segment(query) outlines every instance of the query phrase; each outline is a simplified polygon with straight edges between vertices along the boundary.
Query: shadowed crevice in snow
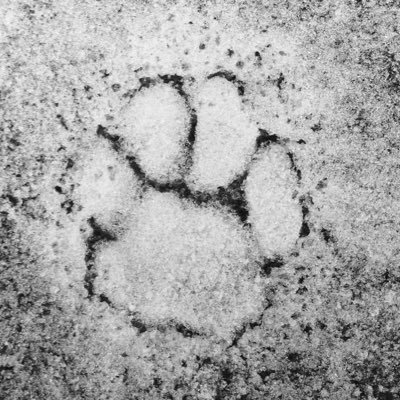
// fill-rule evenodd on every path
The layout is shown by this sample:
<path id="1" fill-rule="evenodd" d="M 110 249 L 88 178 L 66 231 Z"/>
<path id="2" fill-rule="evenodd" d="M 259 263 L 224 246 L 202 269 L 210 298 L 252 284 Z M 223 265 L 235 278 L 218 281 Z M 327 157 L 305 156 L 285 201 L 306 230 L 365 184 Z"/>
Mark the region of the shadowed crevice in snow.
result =
<path id="1" fill-rule="evenodd" d="M 165 332 L 172 329 L 184 337 L 187 338 L 206 336 L 205 334 L 193 329 L 182 323 L 174 321 L 170 321 L 165 324 L 158 324 L 146 323 L 142 317 L 139 314 L 135 313 L 131 316 L 130 322 L 131 326 L 137 330 L 138 335 L 154 330 L 158 330 L 160 332 Z"/>
<path id="2" fill-rule="evenodd" d="M 307 237 L 310 233 L 311 231 L 309 226 L 309 222 L 310 207 L 313 203 L 312 197 L 309 195 L 305 196 L 301 196 L 299 199 L 299 204 L 301 208 L 302 214 L 302 224 L 300 229 L 299 236 L 300 238 Z"/>
<path id="3" fill-rule="evenodd" d="M 257 151 L 261 148 L 266 147 L 272 144 L 279 144 L 281 139 L 278 136 L 274 134 L 270 134 L 267 130 L 260 128 L 259 129 L 259 135 L 256 140 L 256 151 Z"/>
<path id="4" fill-rule="evenodd" d="M 273 258 L 264 259 L 264 260 L 261 266 L 261 270 L 263 275 L 268 276 L 270 275 L 273 269 L 277 269 L 283 267 L 285 264 L 284 260 L 281 257 L 277 256 Z"/>
<path id="5" fill-rule="evenodd" d="M 86 241 L 86 252 L 85 256 L 86 272 L 84 278 L 84 287 L 88 294 L 88 298 L 92 298 L 95 294 L 94 286 L 94 282 L 97 276 L 97 272 L 95 266 L 95 260 L 96 256 L 97 248 L 100 243 L 104 243 L 112 241 L 116 241 L 116 237 L 111 233 L 106 230 L 98 224 L 94 217 L 90 217 L 87 222 L 92 231 L 90 235 Z M 100 300 L 109 303 L 106 299 Z"/>
<path id="6" fill-rule="evenodd" d="M 259 315 L 257 319 L 252 321 L 253 322 L 247 322 L 242 325 L 235 333 L 231 342 L 227 348 L 228 349 L 238 346 L 239 342 L 243 337 L 246 333 L 252 330 L 257 327 L 261 326 L 262 324 L 265 313 L 271 306 L 272 308 L 272 303 L 268 301 L 268 304 L 267 304 Z"/>
<path id="7" fill-rule="evenodd" d="M 249 214 L 249 210 L 247 202 L 244 188 L 244 184 L 246 180 L 248 175 L 248 170 L 239 176 L 226 187 L 219 187 L 216 195 L 214 200 L 231 210 L 239 219 L 244 226 L 250 227 L 250 223 L 248 221 Z"/>
<path id="8" fill-rule="evenodd" d="M 245 83 L 242 81 L 237 79 L 237 77 L 233 72 L 225 70 L 222 70 L 208 75 L 207 79 L 219 78 L 223 78 L 232 83 L 236 86 L 238 93 L 239 96 L 243 96 L 245 92 Z"/>
<path id="9" fill-rule="evenodd" d="M 296 164 L 294 155 L 290 150 L 289 152 L 288 150 L 287 155 L 290 161 L 290 167 L 291 169 L 296 175 L 298 183 L 300 183 L 302 179 L 302 175 L 301 171 Z"/>

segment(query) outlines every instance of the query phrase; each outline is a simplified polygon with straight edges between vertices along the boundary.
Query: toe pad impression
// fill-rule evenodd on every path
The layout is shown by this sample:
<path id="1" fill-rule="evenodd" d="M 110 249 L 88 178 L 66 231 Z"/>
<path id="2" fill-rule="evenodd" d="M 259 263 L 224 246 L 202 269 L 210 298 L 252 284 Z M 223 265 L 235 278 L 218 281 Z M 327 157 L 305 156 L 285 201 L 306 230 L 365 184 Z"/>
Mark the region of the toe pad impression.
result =
<path id="1" fill-rule="evenodd" d="M 197 190 L 213 191 L 222 186 L 226 186 L 238 175 L 242 173 L 251 156 L 258 133 L 257 127 L 250 123 L 246 114 L 244 113 L 240 98 L 237 93 L 237 88 L 230 82 L 223 78 L 218 77 L 210 80 L 204 85 L 199 94 L 198 103 L 198 120 L 196 140 L 194 148 L 194 164 L 191 177 Z"/>
<path id="2" fill-rule="evenodd" d="M 173 180 L 177 178 L 179 171 L 180 159 L 183 149 L 182 145 L 187 136 L 189 121 L 189 112 L 184 100 L 175 89 L 166 84 L 157 84 L 138 92 L 124 113 L 125 123 L 121 135 L 127 144 L 128 149 L 136 156 L 147 176 L 160 181 Z"/>
<path id="3" fill-rule="evenodd" d="M 287 254 L 295 244 L 298 238 L 302 223 L 302 217 L 301 208 L 294 194 L 297 184 L 295 175 L 290 168 L 290 161 L 284 149 L 279 146 L 272 146 L 263 152 L 251 167 L 246 183 L 246 194 L 249 206 L 249 220 L 254 228 L 265 256 L 269 257 Z"/>

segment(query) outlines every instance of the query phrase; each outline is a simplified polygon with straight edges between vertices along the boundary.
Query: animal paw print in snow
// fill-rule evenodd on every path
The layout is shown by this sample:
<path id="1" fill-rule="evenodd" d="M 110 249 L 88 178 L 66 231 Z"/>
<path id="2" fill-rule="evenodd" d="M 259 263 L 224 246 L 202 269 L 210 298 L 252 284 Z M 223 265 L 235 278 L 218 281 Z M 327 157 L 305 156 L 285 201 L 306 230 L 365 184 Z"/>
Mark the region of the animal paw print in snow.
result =
<path id="1" fill-rule="evenodd" d="M 298 193 L 300 174 L 287 147 L 287 142 L 250 123 L 240 97 L 244 88 L 231 73 L 220 72 L 209 76 L 202 81 L 171 75 L 140 79 L 140 85 L 131 95 L 128 103 L 121 112 L 119 125 L 107 127 L 98 126 L 97 134 L 102 141 L 82 179 L 81 196 L 86 208 L 87 220 L 90 227 L 85 237 L 87 248 L 85 286 L 89 295 L 129 314 L 133 325 L 141 332 L 151 329 L 174 328 L 186 335 L 211 335 L 228 339 L 246 324 L 259 319 L 265 306 L 265 270 L 282 260 L 294 250 L 299 237 L 307 234 L 307 227 Z"/>

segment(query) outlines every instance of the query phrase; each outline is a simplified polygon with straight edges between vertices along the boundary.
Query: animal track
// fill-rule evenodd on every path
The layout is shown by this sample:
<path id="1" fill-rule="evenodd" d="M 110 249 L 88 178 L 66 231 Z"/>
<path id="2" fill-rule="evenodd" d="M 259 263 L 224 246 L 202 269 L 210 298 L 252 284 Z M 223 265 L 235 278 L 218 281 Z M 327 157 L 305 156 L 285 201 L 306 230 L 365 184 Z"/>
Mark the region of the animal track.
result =
<path id="1" fill-rule="evenodd" d="M 129 312 L 133 326 L 141 333 L 152 327 L 163 329 L 171 326 L 186 336 L 201 335 L 215 335 L 220 338 L 231 339 L 248 324 L 257 324 L 266 305 L 265 295 L 266 275 L 272 267 L 280 265 L 307 229 L 298 189 L 301 175 L 287 146 L 288 141 L 257 127 L 248 120 L 240 98 L 245 86 L 229 72 L 219 72 L 198 83 L 193 79 L 170 75 L 141 79 L 139 88 L 129 94 L 129 101 L 121 113 L 121 123 L 115 127 L 98 126 L 97 134 L 109 148 L 103 146 L 87 169 L 81 189 L 81 198 L 92 215 L 88 216 L 85 232 L 87 273 L 83 281 L 89 297 L 97 297 L 112 307 Z"/>

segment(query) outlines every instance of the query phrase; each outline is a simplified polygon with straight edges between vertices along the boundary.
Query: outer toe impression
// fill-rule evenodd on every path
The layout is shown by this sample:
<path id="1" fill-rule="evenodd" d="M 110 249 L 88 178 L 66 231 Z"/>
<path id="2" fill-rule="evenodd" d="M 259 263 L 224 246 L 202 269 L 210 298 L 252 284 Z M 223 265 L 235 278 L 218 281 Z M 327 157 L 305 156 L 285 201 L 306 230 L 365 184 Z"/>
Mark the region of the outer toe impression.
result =
<path id="1" fill-rule="evenodd" d="M 127 213 L 129 209 L 139 193 L 139 187 L 134 174 L 126 165 L 119 160 L 115 153 L 106 147 L 100 146 L 95 146 L 90 153 L 82 166 L 82 171 L 79 179 L 80 183 L 77 189 L 77 200 L 82 206 L 82 211 L 84 218 L 94 215 L 99 216 L 105 221 L 113 214 L 117 212 Z"/>
<path id="2" fill-rule="evenodd" d="M 249 206 L 249 218 L 265 256 L 270 257 L 287 254 L 297 241 L 302 223 L 302 213 L 298 201 L 294 197 L 294 191 L 297 185 L 295 174 L 290 170 L 290 160 L 282 147 L 274 145 L 261 153 L 257 160 L 252 164 L 246 183 L 246 195 Z"/>

